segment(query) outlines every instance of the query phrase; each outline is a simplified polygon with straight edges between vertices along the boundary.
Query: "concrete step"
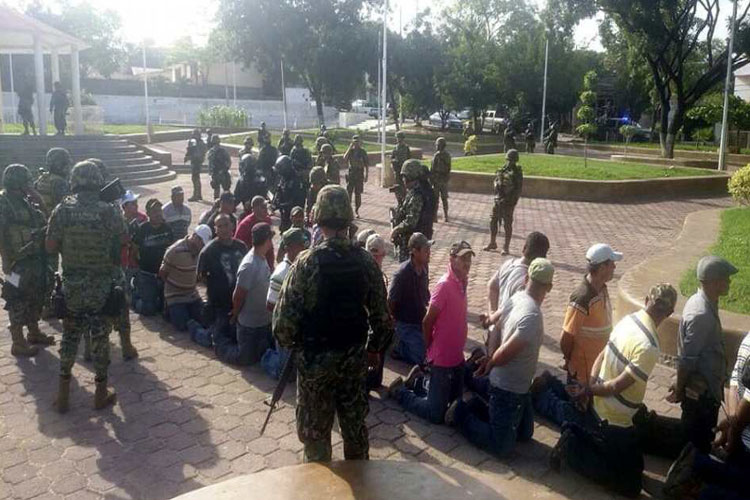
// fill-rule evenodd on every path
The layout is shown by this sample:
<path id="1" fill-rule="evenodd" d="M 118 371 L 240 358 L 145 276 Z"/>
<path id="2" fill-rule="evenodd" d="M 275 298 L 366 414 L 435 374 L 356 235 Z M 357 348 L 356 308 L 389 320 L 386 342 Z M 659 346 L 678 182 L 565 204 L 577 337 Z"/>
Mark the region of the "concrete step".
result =
<path id="1" fill-rule="evenodd" d="M 122 182 L 123 186 L 127 188 L 144 185 L 151 184 L 155 184 L 170 181 L 176 178 L 177 174 L 173 171 L 167 170 L 167 172 L 159 176 L 151 177 L 142 177 L 130 179 L 126 180 Z"/>
<path id="2" fill-rule="evenodd" d="M 98 158 L 106 163 L 120 160 L 124 161 L 133 160 L 140 160 L 146 158 L 152 158 L 139 151 L 116 154 L 95 154 L 95 153 L 76 155 L 71 155 L 74 162 L 81 161 L 88 158 Z M 41 165 L 45 165 L 45 154 L 32 154 L 20 152 L 8 153 L 0 150 L 0 164 L 6 164 L 12 162 L 17 162 Z"/>
<path id="3" fill-rule="evenodd" d="M 112 173 L 117 172 L 125 172 L 147 170 L 152 170 L 160 167 L 163 165 L 161 163 L 154 161 L 150 160 L 145 160 L 135 164 L 126 165 L 114 166 L 107 165 L 107 171 Z"/>
<path id="4" fill-rule="evenodd" d="M 115 173 L 113 172 L 108 172 L 110 178 L 118 178 L 122 181 L 141 178 L 147 178 L 158 177 L 171 171 L 166 167 L 160 166 L 157 168 L 142 170 L 133 170 Z"/>
<path id="5" fill-rule="evenodd" d="M 109 148 L 98 148 L 94 147 L 80 148 L 66 148 L 72 156 L 76 157 L 96 155 L 110 155 L 123 154 L 143 151 L 131 145 Z M 20 145 L 15 145 L 7 147 L 0 145 L 0 152 L 5 153 L 19 153 L 36 156 L 45 156 L 50 148 L 32 148 L 34 147 L 25 148 Z"/>

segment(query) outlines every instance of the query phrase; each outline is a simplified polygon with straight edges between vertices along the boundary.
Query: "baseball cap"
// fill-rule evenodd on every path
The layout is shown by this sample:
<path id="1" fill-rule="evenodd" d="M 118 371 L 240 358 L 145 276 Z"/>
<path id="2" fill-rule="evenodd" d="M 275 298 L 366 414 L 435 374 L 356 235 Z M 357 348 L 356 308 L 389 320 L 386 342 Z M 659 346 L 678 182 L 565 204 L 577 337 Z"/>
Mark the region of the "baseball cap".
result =
<path id="1" fill-rule="evenodd" d="M 717 256 L 705 256 L 699 262 L 697 268 L 697 277 L 699 281 L 712 281 L 721 279 L 725 279 L 738 272 L 738 269 L 726 260 Z"/>
<path id="2" fill-rule="evenodd" d="M 591 246 L 586 253 L 586 259 L 592 264 L 598 264 L 610 260 L 614 262 L 622 260 L 624 254 L 614 251 L 610 245 L 599 243 Z"/>
<path id="3" fill-rule="evenodd" d="M 303 208 L 299 206 L 294 206 L 296 207 L 292 208 L 290 215 L 293 217 L 295 216 L 303 213 Z"/>
<path id="4" fill-rule="evenodd" d="M 475 255 L 475 253 L 468 242 L 464 240 L 451 244 L 450 255 L 451 257 L 456 256 L 460 257 L 467 254 Z"/>
<path id="5" fill-rule="evenodd" d="M 178 186 L 173 186 L 171 189 L 171 195 L 175 195 L 184 194 L 184 188 L 183 190 L 182 186 L 176 185 Z"/>
<path id="6" fill-rule="evenodd" d="M 252 234 L 253 242 L 257 242 L 260 241 L 265 242 L 269 238 L 274 237 L 275 233 L 269 224 L 264 222 L 262 222 L 253 226 L 252 230 Z"/>
<path id="7" fill-rule="evenodd" d="M 428 247 L 432 246 L 435 242 L 432 240 L 428 240 L 426 236 L 419 232 L 415 232 L 410 236 L 408 243 L 408 249 L 421 249 L 427 246 Z"/>
<path id="8" fill-rule="evenodd" d="M 224 191 L 220 196 L 220 202 L 234 202 L 234 197 L 232 193 L 228 191 Z"/>
<path id="9" fill-rule="evenodd" d="M 212 230 L 208 225 L 204 224 L 200 224 L 194 228 L 193 232 L 199 236 L 205 245 L 206 245 L 211 241 L 212 237 Z"/>
<path id="10" fill-rule="evenodd" d="M 122 205 L 127 203 L 136 201 L 141 196 L 137 194 L 134 194 L 131 190 L 127 190 L 122 198 L 121 197 L 120 204 Z"/>
<path id="11" fill-rule="evenodd" d="M 157 206 L 161 208 L 162 204 L 159 200 L 155 198 L 150 198 L 147 202 L 145 207 L 147 212 L 156 207 Z"/>
<path id="12" fill-rule="evenodd" d="M 554 272 L 554 268 L 551 262 L 545 258 L 535 258 L 530 264 L 528 270 L 528 278 L 536 282 L 547 285 L 552 283 Z"/>
<path id="13" fill-rule="evenodd" d="M 282 235 L 282 245 L 285 247 L 295 244 L 303 244 L 307 249 L 308 242 L 305 236 L 304 230 L 300 228 L 293 227 L 285 231 Z M 253 235 L 254 233 L 254 229 L 260 225 L 260 223 L 253 228 Z M 266 226 L 269 224 L 265 224 Z"/>

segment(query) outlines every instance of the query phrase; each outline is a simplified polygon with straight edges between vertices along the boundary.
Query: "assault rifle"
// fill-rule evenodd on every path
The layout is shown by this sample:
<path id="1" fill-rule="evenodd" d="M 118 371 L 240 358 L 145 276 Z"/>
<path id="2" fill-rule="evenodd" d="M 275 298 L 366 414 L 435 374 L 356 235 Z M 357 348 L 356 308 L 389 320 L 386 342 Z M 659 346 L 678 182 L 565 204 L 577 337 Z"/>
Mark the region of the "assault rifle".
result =
<path id="1" fill-rule="evenodd" d="M 290 381 L 294 371 L 293 352 L 289 352 L 289 356 L 285 362 L 277 385 L 273 393 L 271 400 L 264 403 L 270 407 L 260 431 L 260 435 L 262 436 L 268 424 L 272 414 L 283 395 L 285 388 Z"/>

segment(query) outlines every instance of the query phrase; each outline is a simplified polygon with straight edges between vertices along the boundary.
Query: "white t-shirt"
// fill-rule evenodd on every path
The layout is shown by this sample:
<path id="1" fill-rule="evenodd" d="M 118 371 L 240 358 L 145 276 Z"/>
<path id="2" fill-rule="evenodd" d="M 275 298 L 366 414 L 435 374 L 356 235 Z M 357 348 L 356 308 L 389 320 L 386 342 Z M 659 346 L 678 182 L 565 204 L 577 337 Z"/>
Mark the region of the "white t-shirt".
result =
<path id="1" fill-rule="evenodd" d="M 498 300 L 498 309 L 502 309 L 509 303 L 509 299 L 519 291 L 524 289 L 528 272 L 528 265 L 524 264 L 523 258 L 507 259 L 491 278 L 491 282 L 498 287 L 499 291 Z M 498 324 L 492 327 L 489 334 L 488 344 L 490 355 L 500 345 L 502 334 L 502 320 Z"/>
<path id="2" fill-rule="evenodd" d="M 267 297 L 267 303 L 275 305 L 278 300 L 279 294 L 283 284 L 283 282 L 291 267 L 292 264 L 286 256 L 282 262 L 276 266 L 272 275 L 271 274 Z"/>

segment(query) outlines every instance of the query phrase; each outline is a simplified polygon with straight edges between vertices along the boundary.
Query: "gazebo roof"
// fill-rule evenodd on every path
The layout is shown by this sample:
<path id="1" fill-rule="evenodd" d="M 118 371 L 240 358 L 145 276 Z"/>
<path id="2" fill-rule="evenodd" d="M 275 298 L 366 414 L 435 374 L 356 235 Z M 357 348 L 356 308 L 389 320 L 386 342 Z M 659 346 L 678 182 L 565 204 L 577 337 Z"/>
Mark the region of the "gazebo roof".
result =
<path id="1" fill-rule="evenodd" d="M 34 35 L 39 35 L 44 52 L 51 52 L 51 49 L 56 48 L 59 54 L 70 54 L 72 44 L 80 51 L 89 47 L 86 43 L 77 38 L 29 16 L 20 13 L 15 10 L 0 4 L 0 53 L 29 54 L 34 52 Z"/>

